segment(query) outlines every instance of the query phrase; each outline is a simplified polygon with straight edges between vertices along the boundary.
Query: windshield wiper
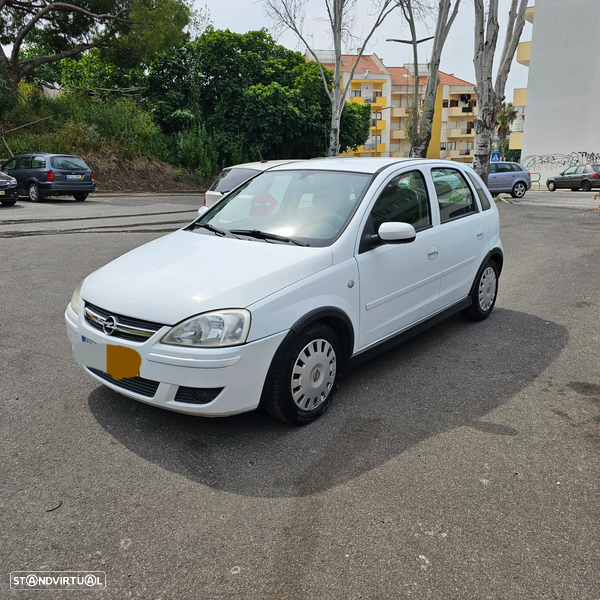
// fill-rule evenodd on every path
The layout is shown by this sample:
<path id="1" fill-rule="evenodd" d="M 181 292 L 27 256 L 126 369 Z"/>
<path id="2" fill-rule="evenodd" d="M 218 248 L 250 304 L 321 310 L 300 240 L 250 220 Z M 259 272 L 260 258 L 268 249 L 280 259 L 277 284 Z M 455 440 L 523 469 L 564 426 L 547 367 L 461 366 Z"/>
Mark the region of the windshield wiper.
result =
<path id="1" fill-rule="evenodd" d="M 192 224 L 192 229 L 199 228 L 204 228 L 218 235 L 222 236 L 226 236 L 227 232 L 216 227 L 208 223 L 201 223 L 197 222 Z"/>
<path id="2" fill-rule="evenodd" d="M 309 245 L 290 238 L 254 229 L 255 230 L 243 229 L 233 229 L 228 232 L 235 235 L 244 235 L 258 239 L 267 240 L 280 241 L 286 243 L 292 243 L 296 245 L 303 246 L 309 246 Z"/>

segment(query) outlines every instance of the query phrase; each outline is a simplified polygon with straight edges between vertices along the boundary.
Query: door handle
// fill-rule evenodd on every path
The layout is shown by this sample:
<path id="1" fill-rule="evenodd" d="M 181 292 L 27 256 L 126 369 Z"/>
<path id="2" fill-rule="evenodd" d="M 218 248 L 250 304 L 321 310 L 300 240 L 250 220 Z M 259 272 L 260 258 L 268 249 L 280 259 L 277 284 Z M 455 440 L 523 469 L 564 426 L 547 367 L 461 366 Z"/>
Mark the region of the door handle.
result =
<path id="1" fill-rule="evenodd" d="M 484 231 L 483 229 L 479 229 L 477 232 L 477 239 L 483 239 L 484 235 Z"/>
<path id="2" fill-rule="evenodd" d="M 428 250 L 427 256 L 428 254 L 428 259 L 433 260 L 438 256 L 438 251 L 439 253 L 438 247 L 434 246 L 430 247 Z"/>

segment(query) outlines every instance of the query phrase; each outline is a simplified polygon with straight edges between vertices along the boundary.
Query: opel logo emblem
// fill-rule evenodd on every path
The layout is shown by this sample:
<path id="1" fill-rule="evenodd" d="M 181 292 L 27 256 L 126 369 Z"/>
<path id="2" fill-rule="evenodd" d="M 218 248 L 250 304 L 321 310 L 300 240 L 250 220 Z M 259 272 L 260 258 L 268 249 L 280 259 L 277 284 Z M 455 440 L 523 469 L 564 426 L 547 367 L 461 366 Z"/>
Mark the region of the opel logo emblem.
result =
<path id="1" fill-rule="evenodd" d="M 102 323 L 102 329 L 106 335 L 112 335 L 117 328 L 118 323 L 118 319 L 113 316 L 108 316 Z"/>

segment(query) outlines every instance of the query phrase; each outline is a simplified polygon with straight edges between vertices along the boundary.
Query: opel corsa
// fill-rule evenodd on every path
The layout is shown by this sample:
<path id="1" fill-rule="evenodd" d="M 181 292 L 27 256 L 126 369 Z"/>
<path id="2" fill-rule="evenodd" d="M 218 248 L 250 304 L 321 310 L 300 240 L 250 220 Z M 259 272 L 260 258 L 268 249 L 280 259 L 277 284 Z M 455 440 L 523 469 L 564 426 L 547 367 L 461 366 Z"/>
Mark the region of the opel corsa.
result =
<path id="1" fill-rule="evenodd" d="M 482 320 L 489 316 L 495 304 L 503 259 L 497 208 L 482 181 L 469 166 L 442 160 L 375 158 L 332 158 L 278 166 L 242 184 L 184 228 L 131 251 L 88 276 L 75 291 L 65 314 L 68 334 L 77 360 L 91 376 L 115 391 L 139 401 L 178 412 L 213 417 L 241 413 L 262 406 L 274 417 L 295 425 L 313 421 L 330 406 L 343 370 L 459 311 L 468 319 Z"/>

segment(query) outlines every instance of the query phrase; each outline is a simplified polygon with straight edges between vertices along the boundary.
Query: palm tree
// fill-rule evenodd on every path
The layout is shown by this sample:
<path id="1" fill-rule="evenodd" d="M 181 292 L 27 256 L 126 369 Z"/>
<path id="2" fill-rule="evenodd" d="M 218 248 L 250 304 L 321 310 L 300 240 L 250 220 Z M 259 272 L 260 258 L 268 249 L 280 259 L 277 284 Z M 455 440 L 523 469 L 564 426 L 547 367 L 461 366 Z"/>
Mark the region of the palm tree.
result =
<path id="1" fill-rule="evenodd" d="M 511 124 L 517 119 L 517 112 L 512 103 L 508 103 L 503 102 L 497 115 L 496 120 L 496 124 L 498 136 L 500 143 L 501 153 L 501 159 L 504 160 L 505 142 L 509 132 Z"/>

